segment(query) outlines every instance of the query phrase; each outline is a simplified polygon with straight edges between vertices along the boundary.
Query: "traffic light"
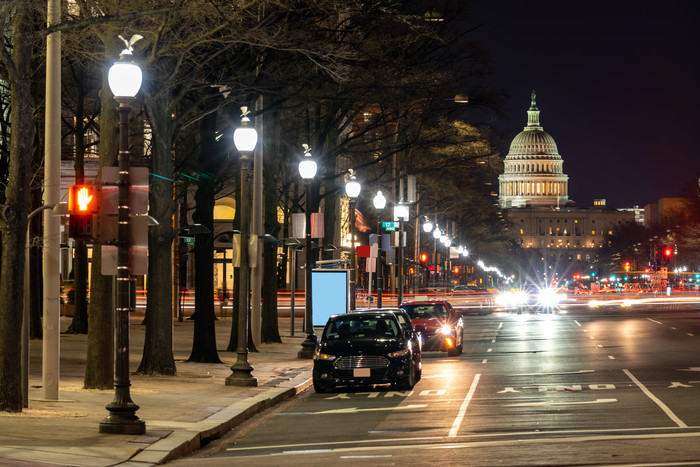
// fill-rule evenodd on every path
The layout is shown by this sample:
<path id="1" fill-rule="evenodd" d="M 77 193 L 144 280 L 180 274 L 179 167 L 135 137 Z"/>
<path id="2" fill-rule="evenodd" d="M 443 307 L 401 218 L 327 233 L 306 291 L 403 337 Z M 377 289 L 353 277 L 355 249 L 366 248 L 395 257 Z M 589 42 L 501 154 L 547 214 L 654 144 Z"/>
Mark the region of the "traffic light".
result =
<path id="1" fill-rule="evenodd" d="M 421 265 L 423 265 L 423 266 L 427 264 L 428 257 L 427 253 L 420 253 L 420 255 L 419 257 Z"/>
<path id="2" fill-rule="evenodd" d="M 669 259 L 670 259 L 673 254 L 673 248 L 671 247 L 665 247 L 664 250 L 664 256 Z"/>
<path id="3" fill-rule="evenodd" d="M 460 268 L 459 266 L 455 266 L 453 269 L 453 273 L 455 274 L 459 274 L 460 272 Z"/>
<path id="4" fill-rule="evenodd" d="M 98 211 L 99 197 L 94 186 L 85 184 L 69 186 L 68 211 L 70 215 L 69 224 L 69 236 L 76 239 L 92 239 L 93 235 L 93 217 Z"/>
<path id="5" fill-rule="evenodd" d="M 631 267 L 631 265 L 629 261 L 625 261 L 624 264 L 624 270 L 626 271 L 630 271 Z"/>

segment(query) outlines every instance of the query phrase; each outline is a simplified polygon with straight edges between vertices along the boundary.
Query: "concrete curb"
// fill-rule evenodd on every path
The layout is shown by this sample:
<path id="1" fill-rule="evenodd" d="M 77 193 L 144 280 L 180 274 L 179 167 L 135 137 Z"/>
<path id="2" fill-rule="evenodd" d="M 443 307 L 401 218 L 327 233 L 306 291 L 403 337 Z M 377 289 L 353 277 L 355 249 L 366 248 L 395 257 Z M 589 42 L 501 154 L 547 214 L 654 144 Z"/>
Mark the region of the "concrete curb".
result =
<path id="1" fill-rule="evenodd" d="M 170 434 L 148 446 L 127 461 L 117 464 L 123 467 L 156 465 L 185 456 L 199 449 L 208 442 L 221 437 L 229 431 L 254 416 L 271 407 L 296 395 L 310 386 L 312 382 L 311 370 L 308 370 L 257 395 L 234 403 L 201 421 L 194 423 L 181 423 L 149 421 L 149 427 L 158 430 L 172 430 Z"/>

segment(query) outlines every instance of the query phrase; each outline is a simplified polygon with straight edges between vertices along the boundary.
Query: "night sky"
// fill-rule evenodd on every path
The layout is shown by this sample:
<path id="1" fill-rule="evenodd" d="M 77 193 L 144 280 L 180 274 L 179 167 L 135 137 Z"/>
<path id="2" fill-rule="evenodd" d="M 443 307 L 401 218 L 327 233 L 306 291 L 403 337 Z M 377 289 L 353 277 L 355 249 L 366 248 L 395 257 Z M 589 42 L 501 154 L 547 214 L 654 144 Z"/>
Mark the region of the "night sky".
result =
<path id="1" fill-rule="evenodd" d="M 541 125 L 555 140 L 569 178 L 569 197 L 580 207 L 591 207 L 594 198 L 605 198 L 610 207 L 643 206 L 664 197 L 680 196 L 684 186 L 697 182 L 700 169 L 700 1 L 685 0 L 651 1 L 608 0 L 579 2 L 534 0 L 530 1 L 474 0 L 472 10 L 480 25 L 475 35 L 487 48 L 496 71 L 487 81 L 490 85 L 503 87 L 508 94 L 504 109 L 506 118 L 486 114 L 485 119 L 506 133 L 508 143 L 526 124 L 531 91 L 536 90 Z"/>

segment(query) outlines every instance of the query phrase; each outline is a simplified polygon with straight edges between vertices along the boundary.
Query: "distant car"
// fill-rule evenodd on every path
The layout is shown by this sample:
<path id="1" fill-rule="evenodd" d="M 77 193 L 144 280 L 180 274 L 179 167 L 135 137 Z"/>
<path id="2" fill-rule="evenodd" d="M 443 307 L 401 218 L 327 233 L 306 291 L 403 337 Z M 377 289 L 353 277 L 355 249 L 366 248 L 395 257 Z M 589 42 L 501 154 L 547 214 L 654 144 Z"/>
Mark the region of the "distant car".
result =
<path id="1" fill-rule="evenodd" d="M 331 316 L 325 326 L 314 358 L 313 377 L 313 385 L 316 392 L 322 393 L 339 386 L 362 386 L 387 383 L 396 384 L 399 389 L 409 390 L 417 383 L 416 369 L 420 367 L 420 360 L 416 361 L 416 353 L 412 339 L 404 333 L 396 314 L 392 312 L 375 310 L 335 315 Z"/>
<path id="2" fill-rule="evenodd" d="M 406 311 L 415 327 L 422 326 L 425 330 L 421 331 L 423 341 L 422 351 L 445 351 L 450 356 L 459 356 L 463 351 L 463 324 L 462 317 L 447 300 L 425 300 L 423 301 L 410 301 L 402 303 L 399 307 Z"/>

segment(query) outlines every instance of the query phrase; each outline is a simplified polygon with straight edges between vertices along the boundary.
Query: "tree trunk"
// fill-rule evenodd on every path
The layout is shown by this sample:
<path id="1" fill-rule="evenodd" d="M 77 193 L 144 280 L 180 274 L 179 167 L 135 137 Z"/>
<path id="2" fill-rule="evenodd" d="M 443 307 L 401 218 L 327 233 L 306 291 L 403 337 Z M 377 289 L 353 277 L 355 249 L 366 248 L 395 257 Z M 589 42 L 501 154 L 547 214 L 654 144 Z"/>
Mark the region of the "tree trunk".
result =
<path id="1" fill-rule="evenodd" d="M 43 226 L 39 216 L 35 216 L 29 227 L 30 231 L 30 264 L 26 266 L 30 268 L 30 275 L 32 286 L 29 291 L 30 299 L 30 339 L 42 339 L 43 335 L 42 319 L 43 301 L 43 275 L 42 271 L 43 263 L 43 251 L 40 238 L 43 238 Z M 31 211 L 43 205 L 42 193 L 43 193 L 42 187 L 37 185 L 32 188 L 32 194 Z M 40 145 L 37 145 L 34 152 L 34 166 L 38 167 L 42 165 L 43 157 L 43 152 L 39 150 Z M 43 175 L 38 179 L 43 180 Z"/>
<path id="2" fill-rule="evenodd" d="M 215 112 L 208 115 L 201 121 L 200 132 L 200 144 L 199 165 L 201 171 L 195 196 L 196 207 L 193 216 L 193 221 L 209 229 L 209 234 L 196 235 L 195 248 L 195 297 L 194 336 L 191 354 L 188 361 L 192 361 L 208 363 L 221 363 L 217 352 L 215 326 L 216 319 L 214 305 L 213 254 L 214 220 L 214 176 L 217 166 L 216 160 L 217 156 L 215 135 L 217 114 Z"/>
<path id="3" fill-rule="evenodd" d="M 152 158 L 152 166 L 151 170 L 155 177 L 151 177 L 149 196 L 149 214 L 154 217 L 159 224 L 149 228 L 149 266 L 148 273 L 145 341 L 142 359 L 138 369 L 138 373 L 147 374 L 176 375 L 176 368 L 172 348 L 173 339 L 172 334 L 172 247 L 175 234 L 172 223 L 174 210 L 172 178 L 173 174 L 172 149 L 172 142 L 175 129 L 172 120 L 172 108 L 166 98 L 159 95 L 146 99 L 146 106 L 153 133 Z"/>
<path id="4" fill-rule="evenodd" d="M 281 342 L 278 323 L 277 296 L 278 289 L 277 266 L 277 245 L 269 243 L 263 243 L 262 319 L 261 340 L 265 343 L 277 343 Z M 270 117 L 269 127 L 277 130 L 277 136 L 272 138 L 269 147 L 263 162 L 263 173 L 268 174 L 263 183 L 264 194 L 263 198 L 264 202 L 264 231 L 274 237 L 278 235 L 280 227 L 277 217 L 277 208 L 278 204 L 277 185 L 278 177 L 272 174 L 279 174 L 280 167 L 279 156 L 280 152 L 279 143 L 279 130 L 278 113 L 274 112 Z"/>
<path id="5" fill-rule="evenodd" d="M 115 356 L 114 341 L 115 325 L 114 321 L 113 276 L 106 276 L 101 274 L 101 249 L 99 245 L 95 245 L 92 252 L 91 289 L 91 298 L 88 308 L 88 327 L 86 365 L 84 380 L 84 389 L 112 389 L 114 382 L 114 360 Z M 116 165 L 118 146 L 118 122 L 115 102 L 108 86 L 106 72 L 103 74 L 100 95 L 100 154 L 98 175 L 96 183 L 100 182 L 102 168 Z M 110 39 L 103 39 L 105 46 L 105 57 L 116 57 L 119 50 L 117 41 L 110 40 L 113 36 L 109 34 L 104 35 Z"/>
<path id="6" fill-rule="evenodd" d="M 21 412 L 22 404 L 20 361 L 21 332 L 23 302 L 25 258 L 24 254 L 30 191 L 31 163 L 35 133 L 33 118 L 34 104 L 31 92 L 32 24 L 27 4 L 20 2 L 16 6 L 12 20 L 13 44 L 11 63 L 6 63 L 6 69 L 10 68 L 11 98 L 11 131 L 9 179 L 5 192 L 6 198 L 0 222 L 0 235 L 2 243 L 0 286 L 0 378 L 0 411 Z"/>
<path id="7" fill-rule="evenodd" d="M 74 273 L 75 307 L 72 321 L 66 332 L 74 334 L 86 334 L 88 330 L 88 304 L 87 300 L 88 278 L 88 258 L 86 241 L 82 239 L 75 239 Z M 79 70 L 76 81 L 77 97 L 75 112 L 75 125 L 73 132 L 75 143 L 75 159 L 74 164 L 76 185 L 84 183 L 84 162 L 85 148 L 83 143 L 84 139 L 84 92 L 81 80 L 82 76 Z"/>

